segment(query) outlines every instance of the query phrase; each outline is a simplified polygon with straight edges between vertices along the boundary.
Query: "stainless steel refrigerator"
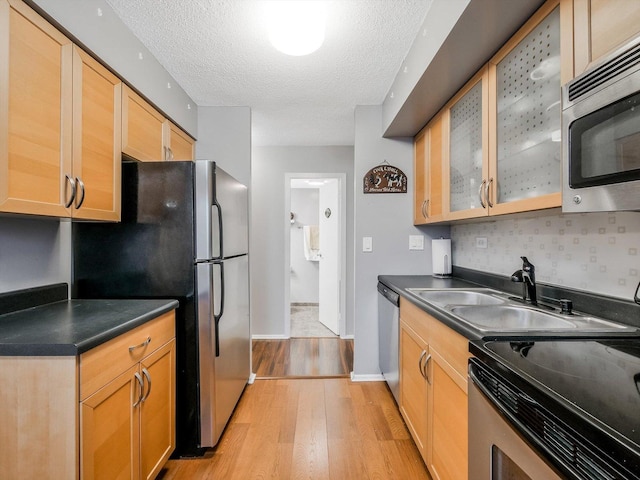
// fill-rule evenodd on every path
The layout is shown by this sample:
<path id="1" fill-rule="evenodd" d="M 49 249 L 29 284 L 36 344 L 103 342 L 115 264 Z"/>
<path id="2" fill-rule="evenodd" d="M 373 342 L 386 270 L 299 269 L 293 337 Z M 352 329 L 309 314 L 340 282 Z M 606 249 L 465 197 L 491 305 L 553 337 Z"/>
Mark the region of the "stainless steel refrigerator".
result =
<path id="1" fill-rule="evenodd" d="M 181 303 L 176 313 L 177 373 L 176 456 L 200 455 L 207 448 L 216 444 L 250 376 L 250 350 L 248 255 L 248 209 L 247 188 L 210 161 L 182 162 L 146 162 L 124 161 L 122 171 L 122 221 L 117 224 L 73 223 L 73 296 L 77 298 L 175 298 Z"/>

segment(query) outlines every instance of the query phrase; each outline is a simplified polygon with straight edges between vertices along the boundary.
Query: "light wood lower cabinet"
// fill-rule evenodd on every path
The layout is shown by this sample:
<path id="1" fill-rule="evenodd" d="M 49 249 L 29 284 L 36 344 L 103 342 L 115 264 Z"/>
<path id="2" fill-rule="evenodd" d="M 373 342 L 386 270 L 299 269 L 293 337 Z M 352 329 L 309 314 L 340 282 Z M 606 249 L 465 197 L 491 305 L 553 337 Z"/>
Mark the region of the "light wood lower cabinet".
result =
<path id="1" fill-rule="evenodd" d="M 459 480 L 468 478 L 468 445 L 467 380 L 468 340 L 410 302 L 401 297 L 400 310 L 401 327 L 400 338 L 400 410 L 433 478 L 437 480 Z"/>
<path id="2" fill-rule="evenodd" d="M 428 351 L 428 346 L 423 339 L 404 323 L 402 322 L 400 340 L 401 372 L 400 381 L 401 401 L 400 410 L 422 456 L 426 459 L 427 455 L 427 444 L 428 420 L 427 413 L 428 397 L 427 384 L 423 367 Z"/>
<path id="3" fill-rule="evenodd" d="M 84 480 L 95 479 L 154 479 L 175 448 L 175 359 L 174 318 L 172 313 L 160 317 L 132 331 L 83 354 L 80 359 L 81 392 L 89 395 L 81 400 L 80 417 L 80 454 L 81 476 Z M 118 371 L 117 376 L 109 378 L 106 384 L 96 386 L 93 370 L 107 359 Z M 88 378 L 82 376 L 86 370 Z"/>
<path id="4" fill-rule="evenodd" d="M 155 478 L 175 448 L 175 315 L 173 311 L 162 315 L 79 356 L 0 356 L 0 479 L 82 479 L 129 480 Z"/>

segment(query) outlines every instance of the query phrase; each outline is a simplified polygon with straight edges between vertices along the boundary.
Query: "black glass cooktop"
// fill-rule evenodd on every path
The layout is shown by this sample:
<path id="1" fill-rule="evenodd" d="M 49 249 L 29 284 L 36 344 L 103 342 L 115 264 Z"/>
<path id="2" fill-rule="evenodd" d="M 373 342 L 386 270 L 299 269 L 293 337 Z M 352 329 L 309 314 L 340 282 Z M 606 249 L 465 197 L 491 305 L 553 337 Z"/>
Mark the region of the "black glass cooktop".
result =
<path id="1" fill-rule="evenodd" d="M 566 406 L 603 431 L 606 435 L 616 439 L 640 456 L 640 339 L 609 340 L 589 341 L 577 340 L 513 342 L 505 341 L 486 342 L 483 346 L 493 359 Z M 472 348 L 472 353 L 480 355 L 481 349 L 476 351 Z"/>

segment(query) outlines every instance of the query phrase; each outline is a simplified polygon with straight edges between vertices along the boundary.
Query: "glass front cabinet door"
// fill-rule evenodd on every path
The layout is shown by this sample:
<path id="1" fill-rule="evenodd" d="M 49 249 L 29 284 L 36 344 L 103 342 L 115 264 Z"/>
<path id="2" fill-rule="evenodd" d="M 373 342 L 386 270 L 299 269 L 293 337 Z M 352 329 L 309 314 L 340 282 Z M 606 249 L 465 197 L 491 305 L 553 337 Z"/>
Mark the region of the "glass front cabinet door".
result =
<path id="1" fill-rule="evenodd" d="M 489 63 L 490 125 L 495 126 L 489 138 L 489 155 L 491 160 L 486 198 L 491 214 L 498 214 L 557 207 L 561 206 L 561 102 L 560 9 L 558 2 L 551 2 L 542 7 Z"/>
<path id="2" fill-rule="evenodd" d="M 488 110 L 487 105 L 488 101 L 487 68 L 485 67 L 469 81 L 451 101 L 448 106 L 449 120 L 449 160 L 448 177 L 444 182 L 448 187 L 449 210 L 447 216 L 449 220 L 487 216 L 490 209 L 487 200 L 487 193 L 489 186 L 489 172 L 487 143 L 488 137 Z"/>

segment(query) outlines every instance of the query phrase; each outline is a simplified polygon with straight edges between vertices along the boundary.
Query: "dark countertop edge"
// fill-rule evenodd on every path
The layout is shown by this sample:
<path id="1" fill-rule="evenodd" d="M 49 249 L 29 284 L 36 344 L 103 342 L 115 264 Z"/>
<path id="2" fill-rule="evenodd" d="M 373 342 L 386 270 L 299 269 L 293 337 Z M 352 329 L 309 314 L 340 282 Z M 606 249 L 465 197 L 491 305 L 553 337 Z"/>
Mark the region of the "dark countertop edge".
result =
<path id="1" fill-rule="evenodd" d="M 46 304 L 66 300 L 68 297 L 68 283 L 53 284 L 14 291 L 0 293 L 0 315 L 35 307 Z"/>
<path id="2" fill-rule="evenodd" d="M 518 294 L 521 285 L 510 281 L 507 277 L 475 271 L 455 266 L 453 270 L 455 276 L 442 278 L 425 275 L 379 275 L 378 280 L 403 297 L 469 340 L 522 340 L 531 339 L 566 340 L 567 336 L 561 333 L 555 334 L 547 332 L 529 332 L 525 334 L 487 331 L 481 331 L 467 325 L 451 314 L 427 303 L 408 292 L 406 288 L 492 288 L 510 294 Z M 552 298 L 568 298 L 574 301 L 574 308 L 579 311 L 635 327 L 640 329 L 640 322 L 628 321 L 632 316 L 623 321 L 619 312 L 612 312 L 611 308 L 623 306 L 624 309 L 636 310 L 635 315 L 639 314 L 640 306 L 634 303 L 600 295 L 563 288 L 544 285 L 542 289 L 545 293 L 552 292 L 560 293 L 561 297 L 548 297 Z M 635 333 L 625 332 L 595 332 L 585 331 L 572 333 L 571 338 L 577 339 L 610 338 L 619 338 L 633 336 L 640 336 L 640 332 Z M 545 295 L 541 295 L 542 301 L 549 300 Z M 604 316 L 600 311 L 609 312 Z M 584 303 L 591 300 L 591 304 Z"/>
<path id="3" fill-rule="evenodd" d="M 77 356 L 135 328 L 153 319 L 178 307 L 180 303 L 176 300 L 166 299 L 165 303 L 149 310 L 145 313 L 129 319 L 121 323 L 116 326 L 100 332 L 75 344 L 71 343 L 67 344 L 44 344 L 40 343 L 34 344 L 27 343 L 11 344 L 4 344 L 0 346 L 0 356 L 31 357 L 44 357 Z M 139 302 L 144 302 L 149 299 L 140 299 Z M 93 300 L 87 299 L 90 303 Z M 126 301 L 135 301 L 135 299 Z M 66 302 L 71 300 L 62 300 Z"/>
<path id="4" fill-rule="evenodd" d="M 145 313 L 120 324 L 116 327 L 99 333 L 92 337 L 80 342 L 76 346 L 76 354 L 81 354 L 93 348 L 135 328 L 153 319 L 178 307 L 179 303 L 177 300 L 167 300 L 166 304 L 155 308 Z"/>

